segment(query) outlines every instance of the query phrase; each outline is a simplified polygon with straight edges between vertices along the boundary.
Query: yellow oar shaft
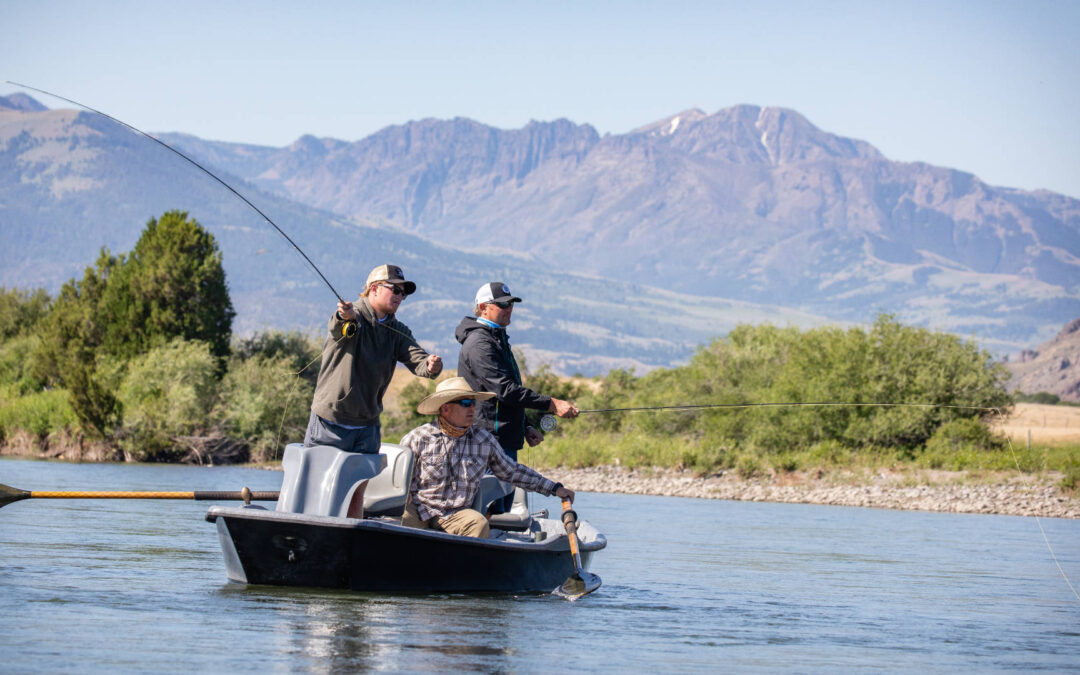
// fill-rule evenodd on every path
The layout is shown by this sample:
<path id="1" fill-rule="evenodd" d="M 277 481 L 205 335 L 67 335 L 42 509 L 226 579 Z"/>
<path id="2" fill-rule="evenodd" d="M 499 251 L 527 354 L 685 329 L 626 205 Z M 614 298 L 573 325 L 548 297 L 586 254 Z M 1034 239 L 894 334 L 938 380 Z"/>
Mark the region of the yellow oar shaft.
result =
<path id="1" fill-rule="evenodd" d="M 27 491 L 0 484 L 0 507 L 16 501 L 33 498 L 74 499 L 186 499 L 219 501 L 242 500 L 246 503 L 253 501 L 276 501 L 279 497 L 279 491 L 252 491 L 246 487 L 239 491 Z"/>
<path id="2" fill-rule="evenodd" d="M 195 499 L 195 492 L 147 492 L 125 491 L 30 491 L 29 498 L 98 499 Z"/>
<path id="3" fill-rule="evenodd" d="M 580 569 L 580 561 L 576 531 L 576 513 L 572 510 L 570 501 L 565 498 L 562 502 L 563 519 L 562 518 L 568 537 L 571 553 L 574 558 L 577 565 Z"/>

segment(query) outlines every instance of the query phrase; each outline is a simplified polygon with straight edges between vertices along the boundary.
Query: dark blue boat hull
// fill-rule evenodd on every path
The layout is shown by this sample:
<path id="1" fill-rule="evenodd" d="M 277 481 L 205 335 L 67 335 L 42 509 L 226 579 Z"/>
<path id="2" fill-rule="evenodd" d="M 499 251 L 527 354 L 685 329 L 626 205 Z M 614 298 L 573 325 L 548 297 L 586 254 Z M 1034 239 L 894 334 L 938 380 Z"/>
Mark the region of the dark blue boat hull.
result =
<path id="1" fill-rule="evenodd" d="M 561 584 L 576 571 L 565 535 L 536 543 L 462 537 L 429 530 L 412 529 L 382 521 L 349 519 L 274 512 L 256 508 L 213 508 L 207 513 L 206 520 L 217 523 L 229 578 L 240 583 L 332 588 L 365 591 L 420 592 L 549 592 Z M 596 534 L 592 540 L 581 542 L 582 564 L 587 568 L 591 554 L 607 545 L 603 535 Z"/>

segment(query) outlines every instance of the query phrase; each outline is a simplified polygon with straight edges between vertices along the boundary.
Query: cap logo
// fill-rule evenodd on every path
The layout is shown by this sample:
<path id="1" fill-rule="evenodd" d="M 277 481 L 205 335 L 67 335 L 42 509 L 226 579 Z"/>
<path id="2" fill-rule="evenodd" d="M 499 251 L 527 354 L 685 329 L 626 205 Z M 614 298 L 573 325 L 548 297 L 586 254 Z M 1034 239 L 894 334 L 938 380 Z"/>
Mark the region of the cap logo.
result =
<path id="1" fill-rule="evenodd" d="M 503 284 L 501 287 L 501 290 L 503 294 L 508 295 L 510 294 L 510 290 L 507 285 Z"/>

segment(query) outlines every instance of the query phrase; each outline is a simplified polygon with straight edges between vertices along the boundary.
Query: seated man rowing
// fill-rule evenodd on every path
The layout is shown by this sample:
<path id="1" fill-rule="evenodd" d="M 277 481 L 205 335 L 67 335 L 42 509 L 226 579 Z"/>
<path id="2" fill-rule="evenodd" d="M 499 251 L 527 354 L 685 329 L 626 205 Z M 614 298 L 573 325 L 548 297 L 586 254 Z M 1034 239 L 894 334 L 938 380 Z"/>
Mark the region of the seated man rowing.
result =
<path id="1" fill-rule="evenodd" d="M 415 459 L 408 500 L 402 522 L 404 526 L 436 529 L 452 534 L 487 538 L 490 525 L 484 515 L 470 507 L 479 489 L 481 479 L 488 469 L 497 477 L 524 489 L 573 501 L 575 492 L 545 478 L 535 471 L 510 459 L 489 431 L 473 426 L 477 401 L 495 397 L 491 392 L 474 392 L 463 377 L 454 377 L 439 383 L 435 391 L 417 406 L 418 413 L 438 415 L 436 420 L 412 430 L 399 443 L 414 453 Z"/>

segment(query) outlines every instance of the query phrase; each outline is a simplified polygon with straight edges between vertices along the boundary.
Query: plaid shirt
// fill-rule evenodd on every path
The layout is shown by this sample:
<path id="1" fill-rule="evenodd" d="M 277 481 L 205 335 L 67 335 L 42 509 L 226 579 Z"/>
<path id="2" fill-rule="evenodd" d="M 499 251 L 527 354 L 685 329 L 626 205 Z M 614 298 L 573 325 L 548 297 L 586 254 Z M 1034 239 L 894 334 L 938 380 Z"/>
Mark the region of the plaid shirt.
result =
<path id="1" fill-rule="evenodd" d="M 412 503 L 416 506 L 419 517 L 425 521 L 435 516 L 445 517 L 471 506 L 478 492 L 481 479 L 488 468 L 497 477 L 523 489 L 550 496 L 556 489 L 556 483 L 545 478 L 531 468 L 515 462 L 506 455 L 493 435 L 488 431 L 475 426 L 469 428 L 464 435 L 456 439 L 445 434 L 435 421 L 418 427 L 410 432 L 401 440 L 400 445 L 412 451 L 415 456 L 410 492 Z"/>

